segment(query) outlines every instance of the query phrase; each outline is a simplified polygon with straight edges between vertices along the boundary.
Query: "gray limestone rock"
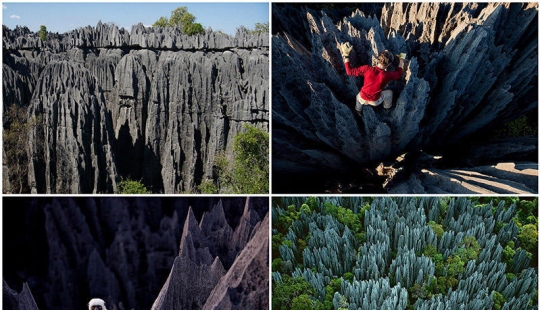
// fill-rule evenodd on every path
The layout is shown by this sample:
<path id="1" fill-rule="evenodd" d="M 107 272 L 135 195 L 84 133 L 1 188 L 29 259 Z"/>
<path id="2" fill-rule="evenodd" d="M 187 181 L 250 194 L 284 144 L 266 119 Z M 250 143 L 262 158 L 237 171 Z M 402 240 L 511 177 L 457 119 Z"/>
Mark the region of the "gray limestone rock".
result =
<path id="1" fill-rule="evenodd" d="M 28 136 L 28 152 L 31 159 L 29 163 L 29 182 L 33 193 L 99 193 L 115 191 L 117 176 L 113 149 L 112 126 L 108 117 L 101 88 L 87 70 L 79 64 L 64 61 L 62 62 L 52 62 L 46 66 L 40 76 L 30 103 L 28 118 L 35 120 L 35 126 L 32 126 Z"/>
<path id="2" fill-rule="evenodd" d="M 215 155 L 222 152 L 231 157 L 234 137 L 243 130 L 243 124 L 251 124 L 267 132 L 269 123 L 269 37 L 264 34 L 250 34 L 243 28 L 234 36 L 208 31 L 203 35 L 187 36 L 177 28 L 148 28 L 140 24 L 133 26 L 131 30 L 119 29 L 116 25 L 100 22 L 97 26 L 81 28 L 62 34 L 49 34 L 47 42 L 43 42 L 26 28 L 9 29 L 3 26 L 4 59 L 3 68 L 4 106 L 17 105 L 29 108 L 29 117 L 53 111 L 60 100 L 64 115 L 74 115 L 101 123 L 94 126 L 101 137 L 89 135 L 77 136 L 78 142 L 70 146 L 52 141 L 44 141 L 48 153 L 37 166 L 33 164 L 29 178 L 33 193 L 112 193 L 116 191 L 116 182 L 122 178 L 140 180 L 152 191 L 158 193 L 192 192 L 203 179 L 212 179 Z M 63 136 L 72 140 L 60 123 L 48 123 L 48 135 Z M 96 97 L 97 105 L 94 109 L 84 108 L 66 102 L 80 102 L 79 98 Z M 71 175 L 48 166 L 44 163 L 53 159 L 62 162 Z M 37 159 L 36 148 L 40 137 L 33 133 L 28 152 Z M 94 152 L 99 149 L 103 158 L 95 158 Z M 90 159 L 90 163 L 81 164 L 82 157 Z M 84 143 L 93 145 L 95 150 L 89 150 Z M 59 70 L 63 66 L 68 66 L 71 70 Z M 54 116 L 44 116 L 45 121 Z M 44 108 L 49 103 L 52 109 Z"/>
<path id="3" fill-rule="evenodd" d="M 267 277 L 269 265 L 268 258 L 268 235 L 269 215 L 267 214 L 255 231 L 253 237 L 246 245 L 227 273 L 214 288 L 205 303 L 203 309 L 267 309 L 269 306 L 269 288 L 267 284 Z"/>
<path id="4" fill-rule="evenodd" d="M 268 231 L 269 219 L 268 212 L 262 221 L 259 214 L 248 197 L 239 224 L 232 234 L 229 225 L 223 221 L 223 211 L 222 206 L 218 204 L 211 213 L 206 213 L 199 225 L 190 209 L 188 213 L 180 246 L 180 252 L 174 263 L 168 278 L 151 309 L 244 309 L 248 308 L 259 309 L 268 307 L 269 295 L 268 272 Z M 220 257 L 224 258 L 231 263 L 222 264 Z"/>
<path id="5" fill-rule="evenodd" d="M 281 176 L 313 177 L 327 174 L 342 173 L 392 159 L 407 152 L 425 149 L 441 150 L 466 141 L 472 145 L 485 139 L 479 132 L 486 133 L 499 124 L 516 119 L 537 107 L 537 78 L 538 62 L 534 55 L 537 48 L 537 4 L 525 3 L 498 4 L 422 3 L 397 3 L 384 5 L 379 20 L 358 10 L 338 21 L 328 10 L 319 11 L 282 4 L 274 4 L 273 13 L 276 24 L 272 41 L 273 173 L 281 177 L 274 179 L 274 185 L 282 181 Z M 395 54 L 405 51 L 408 59 L 402 79 L 392 82 L 386 87 L 394 92 L 393 108 L 384 112 L 382 107 L 364 106 L 362 115 L 357 115 L 355 109 L 355 97 L 364 80 L 346 75 L 337 43 L 350 42 L 354 49 L 349 57 L 352 67 L 373 63 L 377 55 L 386 48 Z M 509 39 L 513 27 L 516 33 Z"/>
<path id="6" fill-rule="evenodd" d="M 428 193 L 445 194 L 482 194 L 486 195 L 501 194 L 513 195 L 520 194 L 529 194 L 538 191 L 538 165 L 535 163 L 502 163 L 491 166 L 479 166 L 472 168 L 439 169 L 435 168 L 422 169 L 421 171 L 410 175 L 407 179 L 398 181 L 389 180 L 389 182 L 386 186 L 388 193 L 395 194 L 424 194 Z"/>

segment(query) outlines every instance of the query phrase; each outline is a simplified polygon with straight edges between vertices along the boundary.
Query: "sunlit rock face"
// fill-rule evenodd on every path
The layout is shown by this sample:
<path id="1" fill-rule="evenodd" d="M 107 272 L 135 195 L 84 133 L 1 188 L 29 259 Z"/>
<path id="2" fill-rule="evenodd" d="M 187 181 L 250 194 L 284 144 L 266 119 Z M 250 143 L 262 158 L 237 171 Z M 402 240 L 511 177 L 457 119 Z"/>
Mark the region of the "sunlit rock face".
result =
<path id="1" fill-rule="evenodd" d="M 47 42 L 42 42 L 37 35 L 26 28 L 3 29 L 3 109 L 13 105 L 28 107 L 28 117 L 42 121 L 29 132 L 28 154 L 32 159 L 28 174 L 28 183 L 33 193 L 111 193 L 116 191 L 116 183 L 123 178 L 140 180 L 155 193 L 191 192 L 202 180 L 214 177 L 212 169 L 216 153 L 222 152 L 231 157 L 234 138 L 247 123 L 267 131 L 269 126 L 269 42 L 267 34 L 250 34 L 242 27 L 235 36 L 209 31 L 205 35 L 186 36 L 177 28 L 146 28 L 140 24 L 132 27 L 131 32 L 112 25 L 99 23 L 96 27 L 81 28 L 64 34 L 49 34 Z"/>
<path id="2" fill-rule="evenodd" d="M 300 6 L 273 4 L 272 69 L 273 170 L 275 186 L 279 185 L 282 176 L 313 176 L 325 174 L 348 173 L 362 166 L 375 166 L 382 161 L 390 161 L 407 152 L 427 151 L 433 154 L 441 154 L 452 150 L 457 153 L 464 143 L 471 145 L 485 143 L 485 136 L 502 123 L 513 120 L 537 108 L 538 77 L 537 41 L 537 3 L 488 4 L 432 3 L 398 3 L 376 7 L 367 6 L 344 15 L 342 10 L 315 10 Z M 401 80 L 391 82 L 387 87 L 394 92 L 393 106 L 387 113 L 380 107 L 364 106 L 362 116 L 357 115 L 354 108 L 356 95 L 364 79 L 347 76 L 337 43 L 350 42 L 353 48 L 350 59 L 352 65 L 374 64 L 378 54 L 386 48 L 393 53 L 407 53 L 408 62 Z M 537 144 L 519 140 L 490 161 L 495 163 L 518 149 L 536 158 Z M 476 162 L 480 154 L 474 157 L 475 165 L 488 164 Z M 523 160 L 520 155 L 509 161 Z M 397 67 L 397 58 L 392 67 Z"/>

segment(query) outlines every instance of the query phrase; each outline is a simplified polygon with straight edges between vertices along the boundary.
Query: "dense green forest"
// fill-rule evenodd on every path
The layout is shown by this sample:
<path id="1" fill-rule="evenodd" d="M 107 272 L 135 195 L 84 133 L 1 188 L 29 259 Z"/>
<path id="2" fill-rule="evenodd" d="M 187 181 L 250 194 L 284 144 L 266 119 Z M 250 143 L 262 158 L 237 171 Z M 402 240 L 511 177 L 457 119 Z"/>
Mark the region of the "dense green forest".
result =
<path id="1" fill-rule="evenodd" d="M 272 309 L 483 309 L 537 309 L 537 289 L 538 233 L 537 199 L 522 197 L 469 197 L 393 197 L 374 198 L 362 197 L 282 197 L 273 200 L 272 215 Z"/>

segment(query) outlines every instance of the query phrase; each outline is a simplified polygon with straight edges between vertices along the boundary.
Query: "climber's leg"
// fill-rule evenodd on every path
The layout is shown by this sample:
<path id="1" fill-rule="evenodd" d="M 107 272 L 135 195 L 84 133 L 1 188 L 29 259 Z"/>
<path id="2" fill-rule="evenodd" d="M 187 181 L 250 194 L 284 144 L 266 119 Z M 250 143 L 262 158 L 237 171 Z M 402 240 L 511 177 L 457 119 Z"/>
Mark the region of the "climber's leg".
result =
<path id="1" fill-rule="evenodd" d="M 363 112 L 363 108 L 362 97 L 361 99 L 359 92 L 358 95 L 356 97 L 356 102 L 355 109 L 358 115 L 359 114 L 361 117 Z"/>
<path id="2" fill-rule="evenodd" d="M 384 103 L 383 105 L 385 109 L 388 109 L 392 107 L 392 104 L 393 94 L 392 90 L 383 90 L 381 94 L 381 98 L 382 98 Z"/>

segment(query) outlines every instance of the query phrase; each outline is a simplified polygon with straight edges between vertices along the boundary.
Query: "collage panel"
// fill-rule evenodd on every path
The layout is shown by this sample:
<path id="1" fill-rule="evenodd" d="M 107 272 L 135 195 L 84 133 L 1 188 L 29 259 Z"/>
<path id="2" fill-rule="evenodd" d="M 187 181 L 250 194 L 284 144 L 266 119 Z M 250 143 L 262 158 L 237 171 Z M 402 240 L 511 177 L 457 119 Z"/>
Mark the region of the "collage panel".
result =
<path id="1" fill-rule="evenodd" d="M 532 195 L 538 192 L 538 3 L 446 3 L 442 2 L 400 3 L 272 3 L 272 192 L 276 194 L 483 194 Z"/>
<path id="2" fill-rule="evenodd" d="M 29 310 L 46 309 L 64 310 L 83 309 L 196 309 L 269 309 L 269 240 L 269 197 L 24 197 L 3 197 L 3 309 Z"/>
<path id="3" fill-rule="evenodd" d="M 269 194 L 269 3 L 115 3 L 91 2 L 87 3 L 3 3 L 3 166 L 3 194 Z"/>
<path id="4" fill-rule="evenodd" d="M 271 253 L 272 309 L 518 309 L 538 309 L 538 197 L 457 197 L 430 196 L 412 197 L 380 196 L 368 197 L 342 196 L 300 197 L 272 197 L 272 242 Z"/>

